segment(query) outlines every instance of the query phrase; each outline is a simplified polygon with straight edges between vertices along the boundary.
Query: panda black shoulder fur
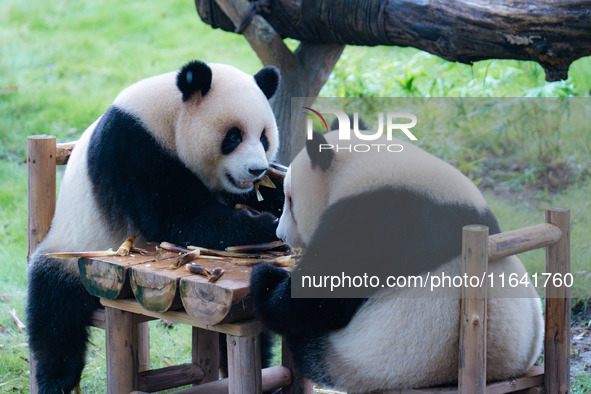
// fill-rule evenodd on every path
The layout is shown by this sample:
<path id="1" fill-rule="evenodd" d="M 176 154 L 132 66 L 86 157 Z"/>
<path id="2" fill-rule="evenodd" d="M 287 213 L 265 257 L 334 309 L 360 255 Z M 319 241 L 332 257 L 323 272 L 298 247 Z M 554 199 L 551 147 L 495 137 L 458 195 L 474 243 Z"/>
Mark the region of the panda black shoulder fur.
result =
<path id="1" fill-rule="evenodd" d="M 471 181 L 453 167 L 405 141 L 393 141 L 404 146 L 403 152 L 378 154 L 319 151 L 319 144 L 326 144 L 325 136 L 316 133 L 305 149 L 293 160 L 284 182 L 286 201 L 277 234 L 293 247 L 301 247 L 304 252 L 291 276 L 281 269 L 267 265 L 256 266 L 251 277 L 251 288 L 256 310 L 265 325 L 286 338 L 298 368 L 312 380 L 349 392 L 369 392 L 374 390 L 424 387 L 457 381 L 459 320 L 460 312 L 459 289 L 436 289 L 433 294 L 427 289 L 380 289 L 370 298 L 291 298 L 292 281 L 300 275 L 327 274 L 340 275 L 339 264 L 361 267 L 356 274 L 371 273 L 380 265 L 383 273 L 386 257 L 403 275 L 434 274 L 444 272 L 451 276 L 460 274 L 461 234 L 463 225 L 479 223 L 489 226 L 491 235 L 501 230 L 481 194 Z M 523 298 L 502 298 L 500 287 L 489 288 L 487 347 L 487 376 L 490 381 L 519 376 L 534 363 L 541 349 L 543 324 L 540 301 L 534 289 L 529 285 Z M 526 271 L 518 258 L 514 256 L 489 264 L 489 273 L 517 273 L 520 279 Z M 338 144 L 337 133 L 326 134 L 329 145 Z M 317 269 L 332 261 L 331 271 Z M 385 139 L 375 143 L 393 144 Z"/>
<path id="2" fill-rule="evenodd" d="M 262 211 L 281 213 L 283 194 L 264 187 L 264 206 L 258 205 L 252 183 L 260 179 L 278 150 L 278 129 L 268 100 L 275 93 L 279 80 L 277 68 L 265 67 L 253 77 L 230 66 L 192 61 L 180 70 L 139 81 L 119 94 L 110 108 L 84 132 L 73 151 L 65 172 L 55 214 L 49 232 L 30 259 L 27 310 L 30 348 L 37 362 L 37 380 L 42 393 L 70 392 L 78 382 L 84 363 L 88 327 L 93 312 L 99 305 L 97 299 L 89 295 L 81 284 L 75 259 L 57 259 L 45 257 L 44 253 L 66 251 L 103 250 L 118 246 L 128 235 L 137 234 L 144 240 L 167 241 L 183 245 L 191 244 L 218 249 L 233 245 L 266 242 L 274 239 L 278 219 L 271 213 L 256 215 L 234 208 L 235 203 L 244 202 Z"/>

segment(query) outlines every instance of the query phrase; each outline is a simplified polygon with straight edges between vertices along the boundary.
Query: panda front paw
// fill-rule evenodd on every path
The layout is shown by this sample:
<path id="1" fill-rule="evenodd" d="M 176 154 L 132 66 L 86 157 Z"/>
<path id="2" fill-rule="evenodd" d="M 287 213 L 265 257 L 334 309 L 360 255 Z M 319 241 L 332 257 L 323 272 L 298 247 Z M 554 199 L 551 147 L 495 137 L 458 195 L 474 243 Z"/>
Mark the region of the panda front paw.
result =
<path id="1" fill-rule="evenodd" d="M 276 231 L 278 223 L 278 218 L 268 212 L 256 213 L 246 211 L 242 211 L 242 220 L 246 228 L 250 229 L 249 234 L 251 238 L 249 243 L 263 243 L 273 241 L 277 239 L 276 235 Z"/>
<path id="2" fill-rule="evenodd" d="M 267 264 L 261 264 L 254 267 L 250 279 L 250 287 L 255 309 L 257 315 L 269 329 L 281 333 L 281 328 L 275 323 L 283 321 L 281 316 L 289 312 L 286 304 L 291 298 L 290 283 L 289 274 L 284 270 L 278 267 Z"/>

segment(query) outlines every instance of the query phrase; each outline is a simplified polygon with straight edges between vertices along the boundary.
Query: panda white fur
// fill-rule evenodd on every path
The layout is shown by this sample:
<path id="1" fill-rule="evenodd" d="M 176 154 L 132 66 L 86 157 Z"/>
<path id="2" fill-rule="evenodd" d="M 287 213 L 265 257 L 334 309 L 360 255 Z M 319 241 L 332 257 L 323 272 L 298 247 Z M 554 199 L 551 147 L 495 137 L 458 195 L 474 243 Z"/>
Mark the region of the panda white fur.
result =
<path id="1" fill-rule="evenodd" d="M 388 264 L 384 259 L 388 255 L 401 275 L 436 274 L 444 271 L 449 275 L 460 275 L 461 229 L 466 224 L 486 224 L 492 234 L 500 232 L 497 222 L 475 185 L 453 167 L 405 141 L 375 141 L 387 144 L 403 144 L 404 152 L 375 154 L 323 151 L 319 154 L 318 145 L 327 143 L 324 136 L 315 132 L 314 138 L 292 163 L 285 179 L 285 204 L 277 234 L 293 247 L 302 247 L 304 252 L 291 277 L 283 270 L 266 264 L 254 268 L 251 279 L 251 288 L 257 313 L 267 327 L 286 338 L 298 368 L 312 380 L 349 392 L 423 387 L 457 382 L 459 321 L 460 312 L 459 289 L 436 289 L 433 294 L 427 289 L 379 289 L 371 298 L 291 298 L 292 283 L 300 283 L 301 274 L 339 274 L 339 264 L 359 267 L 358 275 Z M 502 289 L 498 287 L 488 289 L 487 380 L 502 380 L 520 375 L 534 363 L 541 350 L 543 324 L 540 301 L 532 286 L 521 290 L 523 298 L 501 298 Z M 517 273 L 519 278 L 526 272 L 519 259 L 514 256 L 489 264 L 489 273 Z M 328 143 L 337 145 L 337 133 L 326 134 Z M 328 261 L 334 262 L 330 269 L 318 269 Z"/>
<path id="2" fill-rule="evenodd" d="M 266 196 L 263 207 L 254 196 L 253 183 L 261 178 L 278 149 L 278 130 L 268 99 L 272 97 L 278 85 L 279 73 L 274 67 L 265 67 L 253 77 L 230 66 L 193 61 L 177 71 L 138 81 L 120 93 L 110 108 L 84 132 L 73 151 L 65 172 L 55 214 L 49 232 L 30 259 L 27 310 L 30 348 L 37 362 L 37 379 L 41 393 L 70 392 L 79 380 L 84 363 L 88 327 L 92 313 L 99 305 L 97 299 L 89 295 L 81 284 L 75 259 L 55 259 L 42 255 L 49 252 L 104 250 L 117 246 L 129 235 L 136 234 L 146 241 L 167 241 L 183 245 L 191 244 L 220 249 L 232 245 L 266 242 L 275 239 L 277 217 L 267 212 L 257 215 L 233 208 L 236 202 L 244 202 L 257 209 L 280 213 L 284 196 L 265 187 L 261 192 Z"/>

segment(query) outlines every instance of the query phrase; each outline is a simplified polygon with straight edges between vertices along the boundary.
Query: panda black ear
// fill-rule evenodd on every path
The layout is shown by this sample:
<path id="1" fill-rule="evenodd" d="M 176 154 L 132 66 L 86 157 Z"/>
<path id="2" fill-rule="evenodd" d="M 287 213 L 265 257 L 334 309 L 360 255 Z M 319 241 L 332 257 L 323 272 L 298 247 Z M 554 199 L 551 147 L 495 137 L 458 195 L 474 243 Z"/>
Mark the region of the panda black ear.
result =
<path id="1" fill-rule="evenodd" d="M 333 149 L 321 149 L 321 145 L 329 145 L 325 137 L 320 133 L 314 130 L 312 140 L 306 140 L 306 149 L 311 161 L 312 168 L 319 166 L 322 171 L 326 171 L 330 166 L 335 155 Z"/>
<path id="2" fill-rule="evenodd" d="M 177 75 L 177 86 L 182 93 L 184 102 L 188 101 L 197 91 L 201 91 L 201 95 L 205 96 L 210 89 L 212 80 L 212 71 L 208 65 L 200 61 L 192 61 L 182 67 Z"/>
<path id="3" fill-rule="evenodd" d="M 276 67 L 272 66 L 267 66 L 262 69 L 254 75 L 254 79 L 259 87 L 263 92 L 268 100 L 275 94 L 279 83 L 280 75 L 279 71 Z"/>

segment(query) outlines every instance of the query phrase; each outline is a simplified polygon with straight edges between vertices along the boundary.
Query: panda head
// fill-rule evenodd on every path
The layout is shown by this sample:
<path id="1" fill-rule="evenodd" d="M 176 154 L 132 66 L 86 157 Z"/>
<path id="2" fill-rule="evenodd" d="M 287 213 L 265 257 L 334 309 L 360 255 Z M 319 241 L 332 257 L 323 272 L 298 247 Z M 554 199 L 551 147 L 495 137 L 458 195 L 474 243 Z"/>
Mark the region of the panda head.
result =
<path id="1" fill-rule="evenodd" d="M 338 165 L 333 165 L 336 156 L 332 150 L 325 150 L 319 151 L 318 146 L 328 143 L 324 135 L 314 131 L 313 139 L 307 141 L 306 148 L 299 153 L 293 161 L 288 169 L 284 183 L 285 202 L 283 212 L 280 218 L 276 235 L 293 248 L 302 248 L 310 241 L 310 237 L 318 226 L 320 219 L 329 202 L 329 197 L 331 173 Z M 298 186 L 292 189 L 292 184 Z"/>
<path id="2" fill-rule="evenodd" d="M 456 204 L 474 208 L 481 212 L 489 208 L 477 187 L 465 176 L 451 165 L 426 152 L 408 141 L 397 139 L 388 140 L 385 135 L 372 142 L 383 146 L 394 144 L 404 148 L 398 153 L 385 153 L 381 151 L 358 153 L 340 150 L 336 153 L 331 149 L 318 149 L 322 146 L 335 146 L 340 143 L 338 130 L 323 135 L 315 131 L 312 139 L 307 141 L 306 146 L 296 157 L 290 165 L 284 182 L 285 196 L 284 209 L 277 228 L 277 236 L 292 247 L 305 248 L 313 237 L 327 209 L 337 202 L 363 194 L 370 194 L 385 188 L 412 191 L 429 199 L 440 206 Z M 350 143 L 355 144 L 368 142 L 351 136 Z"/>
<path id="3" fill-rule="evenodd" d="M 182 96 L 182 103 L 175 130 L 175 146 L 180 160 L 201 179 L 210 190 L 227 192 L 235 194 L 250 192 L 253 188 L 253 183 L 260 179 L 278 150 L 278 131 L 274 116 L 268 100 L 274 95 L 279 83 L 279 71 L 274 67 L 265 67 L 253 76 L 227 65 L 219 64 L 207 64 L 197 61 L 193 61 L 184 66 L 177 74 L 177 86 Z"/>

